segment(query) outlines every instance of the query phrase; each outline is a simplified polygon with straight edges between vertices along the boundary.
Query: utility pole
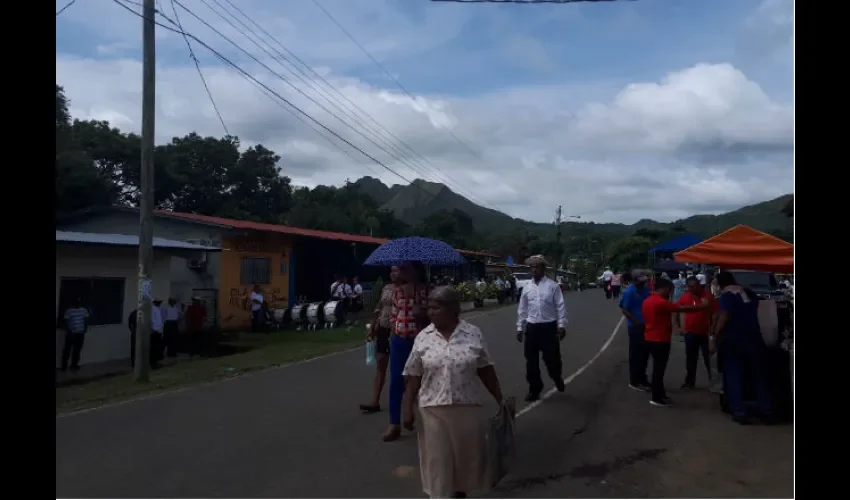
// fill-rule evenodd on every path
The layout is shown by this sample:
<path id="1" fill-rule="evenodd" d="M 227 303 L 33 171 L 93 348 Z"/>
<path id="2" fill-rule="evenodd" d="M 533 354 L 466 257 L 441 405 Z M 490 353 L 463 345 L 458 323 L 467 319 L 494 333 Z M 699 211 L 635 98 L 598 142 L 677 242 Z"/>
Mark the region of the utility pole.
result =
<path id="1" fill-rule="evenodd" d="M 556 211 L 555 221 L 556 229 L 556 245 L 555 268 L 555 272 L 557 273 L 560 264 L 561 258 L 561 235 L 562 213 L 562 207 L 563 206 L 559 205 Z"/>
<path id="2" fill-rule="evenodd" d="M 134 369 L 134 382 L 140 383 L 149 382 L 152 297 L 153 291 L 151 276 L 153 265 L 153 233 L 154 179 L 155 87 L 155 0 L 143 0 L 143 56 L 142 109 L 140 199 L 139 271 L 136 347 Z"/>

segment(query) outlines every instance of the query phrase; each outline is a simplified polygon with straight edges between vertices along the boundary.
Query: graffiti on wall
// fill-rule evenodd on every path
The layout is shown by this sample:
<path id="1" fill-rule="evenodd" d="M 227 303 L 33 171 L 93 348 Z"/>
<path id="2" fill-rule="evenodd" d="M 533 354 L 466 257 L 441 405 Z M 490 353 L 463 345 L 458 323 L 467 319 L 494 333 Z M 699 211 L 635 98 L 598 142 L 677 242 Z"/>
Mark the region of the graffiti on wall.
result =
<path id="1" fill-rule="evenodd" d="M 244 287 L 240 288 L 230 288 L 229 305 L 246 311 L 251 311 L 250 295 L 252 291 L 252 287 Z M 279 287 L 273 287 L 271 288 L 261 288 L 260 293 L 264 296 L 264 301 L 271 309 L 288 307 L 288 297 L 284 295 Z"/>

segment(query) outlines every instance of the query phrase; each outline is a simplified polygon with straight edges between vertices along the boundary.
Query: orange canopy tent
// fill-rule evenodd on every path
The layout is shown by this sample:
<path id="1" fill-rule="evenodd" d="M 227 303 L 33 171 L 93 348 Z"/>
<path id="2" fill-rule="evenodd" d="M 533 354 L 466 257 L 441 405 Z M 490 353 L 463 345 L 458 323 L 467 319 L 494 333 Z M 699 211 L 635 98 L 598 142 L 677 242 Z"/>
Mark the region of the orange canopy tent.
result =
<path id="1" fill-rule="evenodd" d="M 712 264 L 731 269 L 742 269 L 790 273 L 794 273 L 794 245 L 745 225 L 738 225 L 722 233 L 674 254 L 674 260 L 678 262 Z"/>

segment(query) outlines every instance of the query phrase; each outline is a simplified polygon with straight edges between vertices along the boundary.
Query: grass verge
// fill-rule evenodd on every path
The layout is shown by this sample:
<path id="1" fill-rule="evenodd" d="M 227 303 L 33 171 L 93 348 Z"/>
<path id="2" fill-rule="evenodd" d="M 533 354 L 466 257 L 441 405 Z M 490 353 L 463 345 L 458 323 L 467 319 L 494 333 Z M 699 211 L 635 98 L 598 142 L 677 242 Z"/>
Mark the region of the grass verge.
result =
<path id="1" fill-rule="evenodd" d="M 133 384 L 131 373 L 119 375 L 56 389 L 56 413 L 65 413 L 162 391 L 233 377 L 250 372 L 312 358 L 355 347 L 364 342 L 364 328 L 360 326 L 313 332 L 286 331 L 263 335 L 249 334 L 228 343 L 236 346 L 251 348 L 247 352 L 215 358 L 180 361 L 173 365 L 151 372 L 150 382 L 145 384 Z"/>
<path id="2" fill-rule="evenodd" d="M 311 332 L 289 330 L 266 335 L 258 334 L 244 334 L 238 339 L 226 343 L 237 347 L 250 348 L 247 352 L 214 358 L 181 361 L 173 365 L 167 366 L 151 373 L 150 382 L 145 384 L 134 384 L 129 373 L 56 388 L 56 413 L 66 413 L 164 391 L 233 377 L 247 373 L 309 359 L 355 347 L 363 344 L 365 331 L 362 324 L 348 328 Z M 487 304 L 484 308 L 469 310 L 468 314 L 478 314 L 513 305 Z"/>

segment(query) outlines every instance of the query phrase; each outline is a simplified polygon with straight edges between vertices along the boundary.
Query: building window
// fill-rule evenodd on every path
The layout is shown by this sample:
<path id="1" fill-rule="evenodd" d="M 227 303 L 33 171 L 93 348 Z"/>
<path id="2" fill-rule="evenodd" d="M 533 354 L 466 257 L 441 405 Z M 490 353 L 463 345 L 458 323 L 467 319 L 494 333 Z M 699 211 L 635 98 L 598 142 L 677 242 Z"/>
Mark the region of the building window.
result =
<path id="1" fill-rule="evenodd" d="M 267 284 L 271 284 L 271 258 L 242 257 L 240 281 L 242 285 Z"/>
<path id="2" fill-rule="evenodd" d="M 104 325 L 123 324 L 124 320 L 125 278 L 62 278 L 60 282 L 60 290 L 58 318 L 63 318 L 65 309 L 73 306 L 78 298 L 82 300 L 82 304 L 89 309 L 90 315 L 88 325 L 93 326 Z"/>

